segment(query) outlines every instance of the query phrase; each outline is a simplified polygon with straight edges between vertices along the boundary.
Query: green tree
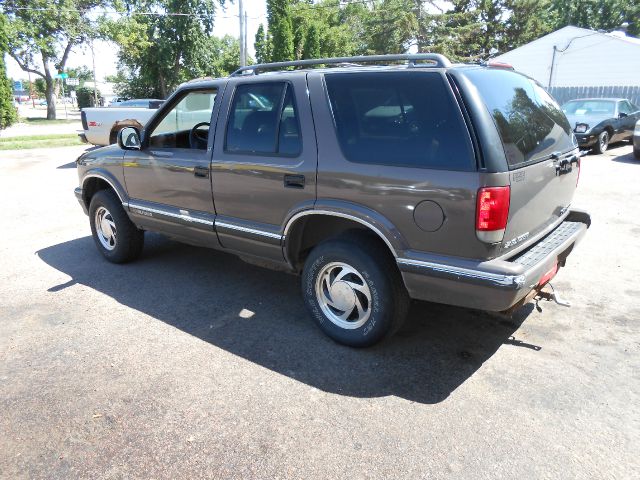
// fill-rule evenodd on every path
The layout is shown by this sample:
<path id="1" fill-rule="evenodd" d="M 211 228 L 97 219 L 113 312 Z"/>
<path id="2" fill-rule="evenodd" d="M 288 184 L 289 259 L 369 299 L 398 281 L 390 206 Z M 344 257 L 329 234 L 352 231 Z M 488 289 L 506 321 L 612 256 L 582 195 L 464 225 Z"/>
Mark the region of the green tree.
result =
<path id="1" fill-rule="evenodd" d="M 619 27 L 625 22 L 629 23 L 629 33 L 636 36 L 640 34 L 640 2 L 632 0 L 551 0 L 551 10 L 556 17 L 556 23 L 554 27 L 559 28 L 569 25 L 593 29 L 613 30 Z"/>
<path id="2" fill-rule="evenodd" d="M 208 58 L 207 50 L 210 46 L 208 40 L 213 28 L 213 21 L 217 0 L 122 0 L 123 8 L 129 11 L 157 12 L 162 13 L 178 13 L 182 15 L 139 15 L 125 16 L 117 19 L 103 18 L 101 22 L 101 31 L 104 37 L 113 41 L 120 47 L 119 56 L 120 71 L 130 80 L 129 92 L 157 98 L 165 98 L 181 83 L 192 78 L 202 76 L 206 68 L 203 59 Z"/>
<path id="3" fill-rule="evenodd" d="M 311 24 L 307 30 L 304 40 L 303 58 L 308 59 L 318 58 L 322 56 L 321 49 L 321 40 L 320 36 L 319 27 L 315 24 Z"/>
<path id="4" fill-rule="evenodd" d="M 106 0 L 4 0 L 4 10 L 10 20 L 9 36 L 8 34 L 9 53 L 23 70 L 37 75 L 45 81 L 46 89 L 45 94 L 47 101 L 47 119 L 56 119 L 56 108 L 54 100 L 55 85 L 55 72 L 64 70 L 69 55 L 73 48 L 83 43 L 93 32 L 88 16 L 92 8 L 106 5 Z"/>
<path id="5" fill-rule="evenodd" d="M 294 40 L 290 6 L 290 0 L 267 0 L 267 15 L 270 35 L 272 40 L 272 44 L 271 61 L 288 61 L 294 59 Z"/>
<path id="6" fill-rule="evenodd" d="M 6 67 L 4 59 L 4 55 L 8 48 L 7 27 L 8 23 L 4 15 L 0 13 L 0 129 L 4 129 L 14 123 L 17 119 L 17 113 L 13 103 L 13 91 L 12 84 L 6 73 Z"/>
<path id="7" fill-rule="evenodd" d="M 271 53 L 272 47 L 270 38 L 265 30 L 264 25 L 261 23 L 258 28 L 255 38 L 254 47 L 256 55 L 256 59 L 257 63 L 267 63 L 271 61 Z"/>
<path id="8" fill-rule="evenodd" d="M 223 38 L 215 37 L 210 37 L 209 41 L 210 47 L 208 50 L 209 58 L 202 67 L 202 75 L 217 77 L 227 76 L 232 73 L 240 67 L 240 46 L 239 39 L 226 34 Z M 249 56 L 246 63 L 250 65 L 254 62 Z"/>

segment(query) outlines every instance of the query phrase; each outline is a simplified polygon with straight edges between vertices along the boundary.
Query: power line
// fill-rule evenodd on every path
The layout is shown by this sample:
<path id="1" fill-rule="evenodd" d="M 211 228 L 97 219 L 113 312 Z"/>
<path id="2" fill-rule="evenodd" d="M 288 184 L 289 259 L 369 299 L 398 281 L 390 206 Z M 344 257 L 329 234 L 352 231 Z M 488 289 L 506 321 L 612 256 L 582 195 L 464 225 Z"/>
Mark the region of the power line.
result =
<path id="1" fill-rule="evenodd" d="M 6 10 L 6 13 L 19 10 L 24 11 L 39 11 L 43 12 L 48 11 L 52 11 L 64 13 L 90 13 L 110 15 L 135 16 L 163 16 L 208 18 L 211 16 L 207 14 L 172 12 L 161 12 L 119 11 L 115 10 L 75 9 L 61 9 L 50 7 L 14 7 Z M 214 19 L 221 19 L 238 18 L 239 14 L 234 14 L 223 16 L 216 16 L 214 13 Z M 250 19 L 260 19 L 265 17 L 263 16 L 258 16 L 254 17 L 247 17 Z"/>

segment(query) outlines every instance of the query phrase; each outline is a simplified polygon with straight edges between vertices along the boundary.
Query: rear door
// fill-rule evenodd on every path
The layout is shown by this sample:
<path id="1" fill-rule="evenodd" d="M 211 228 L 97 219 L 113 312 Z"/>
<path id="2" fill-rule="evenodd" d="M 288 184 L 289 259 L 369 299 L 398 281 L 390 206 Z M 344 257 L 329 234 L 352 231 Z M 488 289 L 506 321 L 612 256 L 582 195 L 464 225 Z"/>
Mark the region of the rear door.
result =
<path id="1" fill-rule="evenodd" d="M 510 174 L 511 197 L 508 222 L 503 242 L 503 252 L 523 244 L 553 227 L 563 216 L 571 203 L 577 184 L 578 170 L 577 143 L 567 119 L 554 99 L 534 81 L 514 71 L 485 68 L 469 70 L 463 73 L 477 89 L 495 124 L 501 138 Z"/>
<path id="2" fill-rule="evenodd" d="M 216 132 L 212 165 L 212 181 L 217 213 L 216 230 L 221 243 L 225 248 L 282 261 L 283 257 L 281 245 L 283 224 L 291 211 L 313 205 L 316 195 L 317 148 L 310 108 L 305 75 L 296 74 L 289 76 L 276 75 L 234 79 L 228 84 L 223 101 L 219 127 Z"/>
<path id="3" fill-rule="evenodd" d="M 475 195 L 479 186 L 479 177 L 471 139 L 458 104 L 442 71 L 427 67 L 403 70 L 360 71 L 356 69 L 334 69 L 327 73 L 311 72 L 309 82 L 319 141 L 318 194 L 316 208 L 349 213 L 392 233 L 398 256 L 407 255 L 409 250 L 439 254 L 483 258 L 488 248 L 475 238 Z"/>

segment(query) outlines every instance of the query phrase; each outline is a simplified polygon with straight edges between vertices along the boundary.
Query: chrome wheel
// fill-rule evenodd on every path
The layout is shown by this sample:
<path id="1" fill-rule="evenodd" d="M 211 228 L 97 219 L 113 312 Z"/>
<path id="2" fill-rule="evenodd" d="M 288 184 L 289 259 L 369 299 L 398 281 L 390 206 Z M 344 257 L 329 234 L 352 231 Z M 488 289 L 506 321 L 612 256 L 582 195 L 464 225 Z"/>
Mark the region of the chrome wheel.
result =
<path id="1" fill-rule="evenodd" d="M 112 251 L 116 246 L 116 227 L 115 222 L 110 212 L 105 207 L 101 206 L 96 210 L 94 219 L 96 232 L 98 238 L 102 246 L 107 250 Z"/>
<path id="2" fill-rule="evenodd" d="M 316 280 L 316 297 L 321 310 L 330 321 L 341 328 L 348 329 L 355 329 L 361 327 L 370 317 L 372 306 L 372 298 L 370 290 L 366 282 L 360 273 L 348 264 L 340 262 L 333 262 L 324 266 L 319 273 Z"/>
<path id="3" fill-rule="evenodd" d="M 608 132 L 605 131 L 600 135 L 599 140 L 599 144 L 600 150 L 601 152 L 605 152 L 607 150 L 609 141 L 609 136 Z"/>

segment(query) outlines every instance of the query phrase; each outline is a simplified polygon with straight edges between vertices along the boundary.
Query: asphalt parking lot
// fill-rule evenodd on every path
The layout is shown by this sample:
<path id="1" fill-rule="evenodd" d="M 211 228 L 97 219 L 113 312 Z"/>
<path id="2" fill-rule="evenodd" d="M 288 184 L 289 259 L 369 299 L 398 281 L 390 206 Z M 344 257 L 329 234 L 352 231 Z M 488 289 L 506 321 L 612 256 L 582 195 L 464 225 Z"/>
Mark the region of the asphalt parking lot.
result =
<path id="1" fill-rule="evenodd" d="M 370 349 L 354 350 L 334 344 L 312 325 L 304 310 L 297 277 L 252 266 L 224 253 L 182 245 L 150 234 L 141 260 L 121 267 L 104 261 L 93 245 L 88 222 L 72 194 L 78 180 L 73 161 L 83 149 L 77 147 L 0 153 L 0 478 L 451 478 L 640 478 L 640 421 L 640 256 L 637 252 L 640 235 L 640 167 L 627 144 L 584 159 L 575 205 L 590 210 L 594 224 L 553 284 L 574 305 L 569 309 L 545 302 L 541 313 L 529 306 L 509 320 L 469 310 L 416 302 L 405 327 L 392 340 Z"/>

